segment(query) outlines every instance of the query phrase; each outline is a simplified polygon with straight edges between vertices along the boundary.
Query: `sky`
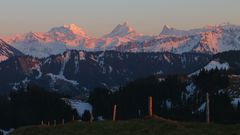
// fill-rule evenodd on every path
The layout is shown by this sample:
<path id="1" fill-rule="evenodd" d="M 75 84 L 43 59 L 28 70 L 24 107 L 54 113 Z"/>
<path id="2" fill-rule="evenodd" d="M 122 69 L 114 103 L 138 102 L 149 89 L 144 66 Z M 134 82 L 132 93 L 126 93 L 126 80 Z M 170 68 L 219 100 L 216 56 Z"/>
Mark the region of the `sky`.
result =
<path id="1" fill-rule="evenodd" d="M 117 24 L 121 24 L 126 21 L 138 32 L 143 34 L 152 35 L 159 34 L 164 24 L 180 29 L 187 29 L 206 26 L 207 25 L 214 25 L 228 22 L 234 24 L 240 24 L 240 0 L 0 0 L 0 36 L 4 36 L 14 34 L 19 34 L 32 31 L 37 32 L 45 32 L 53 27 L 73 23 L 83 28 L 87 33 L 89 35 L 93 37 L 99 37 L 112 31 L 112 30 Z"/>

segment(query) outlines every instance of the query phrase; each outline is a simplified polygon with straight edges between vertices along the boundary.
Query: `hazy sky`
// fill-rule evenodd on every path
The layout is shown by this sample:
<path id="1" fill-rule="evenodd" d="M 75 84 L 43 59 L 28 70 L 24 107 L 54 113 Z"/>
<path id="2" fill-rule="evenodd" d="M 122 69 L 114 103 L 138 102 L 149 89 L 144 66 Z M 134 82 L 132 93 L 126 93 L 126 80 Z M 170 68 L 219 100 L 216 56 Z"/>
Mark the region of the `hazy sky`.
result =
<path id="1" fill-rule="evenodd" d="M 166 24 L 182 29 L 186 29 L 196 27 L 201 27 L 210 24 L 218 24 L 228 22 L 235 24 L 240 24 L 240 0 L 0 0 L 0 36 L 18 33 L 23 33 L 33 31 L 37 31 L 42 32 L 47 31 L 54 26 L 60 26 L 64 24 L 74 23 L 82 27 L 91 36 L 96 37 L 108 33 L 118 24 L 127 21 L 134 27 L 137 32 L 150 35 L 157 34 L 161 31 L 163 25 Z"/>

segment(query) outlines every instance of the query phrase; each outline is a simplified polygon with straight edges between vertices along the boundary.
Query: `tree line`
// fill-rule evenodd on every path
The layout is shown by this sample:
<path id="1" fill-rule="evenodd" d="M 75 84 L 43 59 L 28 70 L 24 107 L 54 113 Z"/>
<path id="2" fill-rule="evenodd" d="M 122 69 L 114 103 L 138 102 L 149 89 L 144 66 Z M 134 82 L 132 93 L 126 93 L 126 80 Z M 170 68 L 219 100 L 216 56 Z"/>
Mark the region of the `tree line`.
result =
<path id="1" fill-rule="evenodd" d="M 148 113 L 148 97 L 153 96 L 153 113 L 162 117 L 182 121 L 205 121 L 205 110 L 203 105 L 206 101 L 206 93 L 210 93 L 210 115 L 211 121 L 225 123 L 240 123 L 240 104 L 235 109 L 232 104 L 232 97 L 226 90 L 231 84 L 228 76 L 230 72 L 216 69 L 215 70 L 207 71 L 203 70 L 197 75 L 190 77 L 186 75 L 175 75 L 162 78 L 158 76 L 153 76 L 143 79 L 139 79 L 119 88 L 116 92 L 106 88 L 97 88 L 91 91 L 88 100 L 88 102 L 92 104 L 93 108 L 93 115 L 95 120 L 100 116 L 107 120 L 112 119 L 112 110 L 114 105 L 117 104 L 117 120 L 124 120 L 140 118 L 144 118 Z M 27 125 L 39 125 L 41 121 L 52 121 L 56 120 L 59 124 L 64 117 L 65 122 L 71 121 L 74 115 L 76 119 L 80 119 L 76 111 L 72 109 L 69 105 L 65 103 L 62 99 L 65 95 L 60 95 L 54 92 L 50 92 L 39 87 L 33 85 L 24 90 L 24 89 L 13 92 L 9 96 L 0 96 L 0 128 L 14 128 Z M 87 111 L 82 115 L 82 120 L 88 121 L 92 118 L 90 112 Z M 193 83 L 196 88 L 190 91 L 185 88 Z"/>
<path id="2" fill-rule="evenodd" d="M 16 128 L 21 126 L 30 125 L 40 125 L 41 121 L 45 122 L 49 121 L 53 122 L 55 119 L 60 124 L 63 118 L 66 122 L 72 120 L 72 116 L 74 116 L 78 119 L 78 115 L 76 111 L 74 110 L 61 99 L 62 97 L 63 96 L 53 92 L 49 92 L 37 86 L 30 86 L 25 90 L 19 90 L 11 93 L 10 95 L 6 96 L 1 96 L 0 99 L 0 128 Z"/>
<path id="3" fill-rule="evenodd" d="M 114 104 L 117 104 L 118 107 L 117 112 L 117 119 L 124 120 L 130 119 L 141 118 L 145 117 L 148 113 L 148 97 L 151 96 L 153 97 L 153 112 L 157 115 L 166 118 L 183 121 L 205 121 L 206 117 L 204 103 L 206 103 L 206 93 L 209 93 L 210 97 L 210 115 L 211 121 L 225 123 L 233 123 L 240 122 L 240 107 L 234 108 L 230 101 L 232 101 L 231 96 L 225 89 L 231 85 L 228 77 L 229 73 L 228 71 L 220 70 L 216 69 L 208 71 L 202 70 L 199 74 L 189 78 L 189 77 L 185 75 L 181 75 L 169 76 L 163 79 L 155 76 L 152 76 L 148 78 L 142 79 L 137 80 L 130 83 L 123 87 L 120 87 L 118 91 L 113 92 L 109 89 L 103 88 L 97 88 L 92 91 L 89 98 L 89 102 L 93 105 L 93 113 L 95 117 L 102 116 L 106 119 L 111 119 L 112 115 L 112 109 Z M 193 93 L 189 96 L 189 91 L 186 90 L 186 87 L 192 82 L 196 87 L 192 92 Z M 201 106 L 203 106 L 203 110 L 201 110 Z"/>

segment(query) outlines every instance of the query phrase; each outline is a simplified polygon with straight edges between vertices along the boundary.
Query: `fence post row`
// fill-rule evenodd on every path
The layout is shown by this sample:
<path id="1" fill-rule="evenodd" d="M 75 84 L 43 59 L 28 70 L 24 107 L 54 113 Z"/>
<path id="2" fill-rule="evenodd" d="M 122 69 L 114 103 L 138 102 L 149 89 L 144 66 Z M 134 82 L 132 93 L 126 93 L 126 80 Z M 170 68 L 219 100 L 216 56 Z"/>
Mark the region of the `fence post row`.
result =
<path id="1" fill-rule="evenodd" d="M 149 116 L 151 116 L 152 118 L 153 114 L 153 110 L 152 112 L 153 105 L 152 96 L 149 96 Z M 116 121 L 117 107 L 116 103 L 113 107 L 113 113 L 112 120 L 115 121 Z M 53 124 L 54 122 L 54 127 L 56 127 L 57 123 L 55 119 L 54 121 Z M 42 119 L 41 123 L 42 127 L 44 125 L 44 121 Z M 66 124 L 65 123 L 64 119 L 62 119 L 62 125 Z M 73 114 L 72 119 L 74 121 L 75 121 L 75 117 Z M 47 125 L 50 126 L 50 121 L 49 122 L 48 120 Z M 90 122 L 92 122 L 93 118 L 91 118 Z"/>

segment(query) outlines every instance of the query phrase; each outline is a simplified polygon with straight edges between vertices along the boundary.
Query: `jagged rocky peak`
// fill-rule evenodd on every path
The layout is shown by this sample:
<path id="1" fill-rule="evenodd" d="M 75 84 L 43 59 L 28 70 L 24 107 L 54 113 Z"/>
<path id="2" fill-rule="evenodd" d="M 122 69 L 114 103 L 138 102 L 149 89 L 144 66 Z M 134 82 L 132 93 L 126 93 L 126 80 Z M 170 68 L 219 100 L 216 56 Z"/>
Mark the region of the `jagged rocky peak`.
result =
<path id="1" fill-rule="evenodd" d="M 118 24 L 112 31 L 112 32 L 104 36 L 107 37 L 122 37 L 126 36 L 130 34 L 135 34 L 136 32 L 129 24 L 128 22 L 124 22 L 123 24 Z"/>
<path id="2" fill-rule="evenodd" d="M 183 30 L 179 30 L 175 28 L 171 27 L 170 26 L 165 24 L 163 27 L 161 33 L 160 31 L 160 35 L 164 35 L 177 36 L 184 36 L 189 34 L 187 31 Z"/>
<path id="3" fill-rule="evenodd" d="M 171 29 L 175 29 L 169 26 L 170 25 L 165 24 L 163 27 L 163 31 Z"/>

